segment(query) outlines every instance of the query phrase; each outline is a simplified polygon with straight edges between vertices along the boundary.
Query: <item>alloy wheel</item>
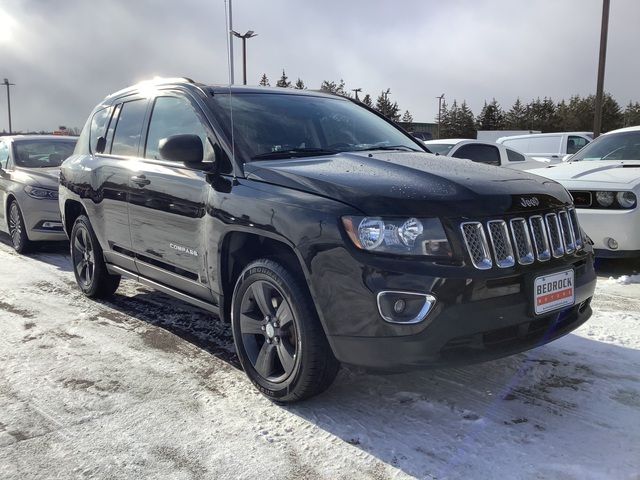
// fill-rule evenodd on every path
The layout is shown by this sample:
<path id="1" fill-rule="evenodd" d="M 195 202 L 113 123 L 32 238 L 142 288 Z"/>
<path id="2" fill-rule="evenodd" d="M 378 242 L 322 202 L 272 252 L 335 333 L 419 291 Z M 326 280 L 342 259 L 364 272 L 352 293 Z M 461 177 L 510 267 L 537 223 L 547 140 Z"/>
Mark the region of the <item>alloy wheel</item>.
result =
<path id="1" fill-rule="evenodd" d="M 94 250 L 89 233 L 86 228 L 82 227 L 76 230 L 73 240 L 72 252 L 73 264 L 79 280 L 86 287 L 90 286 L 93 280 L 95 264 Z"/>
<path id="2" fill-rule="evenodd" d="M 15 202 L 12 203 L 10 208 L 9 223 L 9 232 L 12 239 L 13 244 L 17 249 L 21 246 L 23 230 L 22 223 L 19 208 Z"/>
<path id="3" fill-rule="evenodd" d="M 253 367 L 257 373 L 270 382 L 277 383 L 283 382 L 294 372 L 299 353 L 297 330 L 291 306 L 277 286 L 268 281 L 258 280 L 251 284 L 242 297 L 239 323 L 244 349 Z"/>

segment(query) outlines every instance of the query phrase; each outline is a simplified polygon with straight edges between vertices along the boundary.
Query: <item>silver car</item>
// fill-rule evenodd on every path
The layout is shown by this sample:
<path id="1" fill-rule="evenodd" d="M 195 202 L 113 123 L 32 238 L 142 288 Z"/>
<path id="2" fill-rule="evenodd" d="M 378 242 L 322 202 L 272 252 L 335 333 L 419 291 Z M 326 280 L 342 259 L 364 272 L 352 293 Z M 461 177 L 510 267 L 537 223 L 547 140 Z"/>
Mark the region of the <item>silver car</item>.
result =
<path id="1" fill-rule="evenodd" d="M 59 168 L 62 162 L 74 152 L 76 140 L 72 137 L 39 135 L 0 136 L 0 230 L 10 234 L 14 249 L 21 254 L 29 249 L 31 242 L 65 240 L 66 236 L 63 230 L 58 203 Z"/>

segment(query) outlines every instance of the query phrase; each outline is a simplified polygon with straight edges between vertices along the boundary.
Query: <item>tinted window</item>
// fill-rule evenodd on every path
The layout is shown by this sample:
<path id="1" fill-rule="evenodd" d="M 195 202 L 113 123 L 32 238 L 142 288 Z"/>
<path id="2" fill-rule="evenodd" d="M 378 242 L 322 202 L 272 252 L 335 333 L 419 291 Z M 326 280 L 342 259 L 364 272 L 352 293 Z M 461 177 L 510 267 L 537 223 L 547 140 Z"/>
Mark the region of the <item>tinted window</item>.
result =
<path id="1" fill-rule="evenodd" d="M 65 159 L 72 155 L 76 143 L 76 139 L 64 139 L 58 140 L 40 139 L 38 140 L 17 140 L 13 142 L 14 160 L 16 165 L 25 168 L 37 168 L 56 167 L 60 166 Z"/>
<path id="2" fill-rule="evenodd" d="M 557 154 L 561 152 L 561 146 L 562 136 L 557 134 L 556 136 L 534 137 L 529 138 L 529 143 L 528 150 L 524 153 L 548 153 Z M 515 145 L 510 145 L 516 148 L 518 147 Z"/>
<path id="3" fill-rule="evenodd" d="M 203 143 L 205 150 L 209 144 L 207 137 L 207 132 L 198 115 L 187 99 L 179 97 L 159 97 L 155 101 L 151 118 L 146 144 L 145 158 L 161 159 L 158 149 L 158 144 L 161 139 L 180 134 L 194 134 L 199 136 Z"/>
<path id="4" fill-rule="evenodd" d="M 500 165 L 500 156 L 498 148 L 492 145 L 474 144 L 467 144 L 459 148 L 452 156 L 456 158 L 460 158 L 469 159 L 475 162 L 486 163 L 496 165 Z"/>
<path id="5" fill-rule="evenodd" d="M 111 108 L 107 107 L 95 113 L 92 119 L 90 131 L 90 151 L 95 152 L 97 141 L 100 136 L 106 137 L 106 131 L 110 118 Z"/>
<path id="6" fill-rule="evenodd" d="M 567 154 L 574 154 L 590 142 L 585 138 L 578 136 L 569 136 L 567 144 Z"/>
<path id="7" fill-rule="evenodd" d="M 5 169 L 7 168 L 9 153 L 8 145 L 3 142 L 0 142 L 0 168 Z"/>
<path id="8" fill-rule="evenodd" d="M 508 159 L 508 161 L 513 162 L 519 162 L 524 161 L 526 160 L 525 156 L 511 149 L 507 148 L 506 150 Z"/>
<path id="9" fill-rule="evenodd" d="M 640 160 L 640 131 L 630 131 L 603 135 L 597 138 L 572 157 L 570 161 L 593 160 Z"/>
<path id="10" fill-rule="evenodd" d="M 236 150 L 247 160 L 282 158 L 327 153 L 373 149 L 377 147 L 400 147 L 400 149 L 424 151 L 416 142 L 383 119 L 350 101 L 339 98 L 319 97 L 307 95 L 275 94 L 234 94 L 232 98 L 227 94 L 216 94 L 212 99 L 213 111 L 228 138 L 234 138 Z M 231 132 L 231 117 L 233 117 L 233 136 Z"/>
<path id="11" fill-rule="evenodd" d="M 147 104 L 146 100 L 134 100 L 123 104 L 120 113 L 115 129 L 111 153 L 115 155 L 130 156 L 136 156 L 138 153 L 138 148 Z"/>

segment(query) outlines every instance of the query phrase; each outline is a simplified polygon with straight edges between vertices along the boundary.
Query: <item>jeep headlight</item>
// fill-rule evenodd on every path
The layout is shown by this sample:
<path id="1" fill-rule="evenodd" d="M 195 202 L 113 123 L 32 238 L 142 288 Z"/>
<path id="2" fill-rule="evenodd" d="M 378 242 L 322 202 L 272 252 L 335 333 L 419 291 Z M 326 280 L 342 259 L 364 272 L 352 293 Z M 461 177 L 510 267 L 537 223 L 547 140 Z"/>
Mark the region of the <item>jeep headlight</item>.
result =
<path id="1" fill-rule="evenodd" d="M 56 190 L 38 187 L 28 185 L 24 187 L 24 191 L 31 197 L 37 199 L 45 199 L 58 200 L 58 191 Z"/>
<path id="2" fill-rule="evenodd" d="M 451 257 L 451 249 L 441 222 L 436 218 L 391 218 L 352 216 L 346 216 L 341 219 L 350 239 L 356 247 L 363 250 L 381 253 L 443 257 Z"/>

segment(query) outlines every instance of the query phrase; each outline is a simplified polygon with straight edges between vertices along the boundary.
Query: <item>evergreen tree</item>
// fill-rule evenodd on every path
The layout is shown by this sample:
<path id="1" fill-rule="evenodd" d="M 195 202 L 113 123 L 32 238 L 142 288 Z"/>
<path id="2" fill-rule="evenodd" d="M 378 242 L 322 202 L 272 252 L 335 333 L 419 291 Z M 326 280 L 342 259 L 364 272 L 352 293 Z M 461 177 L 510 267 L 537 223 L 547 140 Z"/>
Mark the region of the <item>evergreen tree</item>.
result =
<path id="1" fill-rule="evenodd" d="M 266 75 L 264 72 L 259 83 L 260 86 L 270 86 L 270 83 L 267 76 Z"/>
<path id="2" fill-rule="evenodd" d="M 528 114 L 526 106 L 523 105 L 518 97 L 516 101 L 510 110 L 506 113 L 505 120 L 505 128 L 513 130 L 523 130 L 528 129 Z"/>
<path id="3" fill-rule="evenodd" d="M 288 88 L 291 86 L 291 82 L 289 81 L 284 69 L 283 69 L 281 78 L 277 81 L 276 86 L 277 87 Z"/>
<path id="4" fill-rule="evenodd" d="M 371 98 L 369 94 L 366 94 L 362 100 L 362 103 L 368 106 L 369 107 L 373 107 L 373 104 Z"/>
<path id="5" fill-rule="evenodd" d="M 485 100 L 484 106 L 477 118 L 477 130 L 503 130 L 505 127 L 505 116 L 502 109 L 494 97 L 492 102 L 488 104 Z"/>
<path id="6" fill-rule="evenodd" d="M 407 110 L 406 109 L 401 119 L 402 122 L 407 123 L 413 123 L 413 118 L 409 111 Z"/>
<path id="7" fill-rule="evenodd" d="M 306 89 L 306 88 L 303 81 L 299 78 L 298 78 L 294 86 L 295 89 L 299 89 L 301 90 Z"/>
<path id="8" fill-rule="evenodd" d="M 476 139 L 476 134 L 475 121 L 473 113 L 466 103 L 464 99 L 461 105 L 458 122 L 458 126 L 460 135 L 463 138 Z"/>
<path id="9" fill-rule="evenodd" d="M 640 125 L 640 103 L 638 102 L 632 103 L 631 100 L 625 109 L 624 114 L 624 120 L 623 124 L 625 127 L 632 126 L 636 126 Z"/>
<path id="10" fill-rule="evenodd" d="M 390 94 L 390 90 L 389 87 L 386 91 L 382 91 L 379 97 L 377 98 L 376 103 L 374 108 L 380 113 L 389 119 L 393 121 L 398 121 L 400 117 L 399 112 L 399 107 L 397 102 L 391 102 L 388 98 Z"/>
<path id="11" fill-rule="evenodd" d="M 331 81 L 324 80 L 321 85 L 320 90 L 326 92 L 335 94 L 347 97 L 351 97 L 351 95 L 346 91 L 345 86 L 345 82 L 341 78 L 339 82 Z"/>

